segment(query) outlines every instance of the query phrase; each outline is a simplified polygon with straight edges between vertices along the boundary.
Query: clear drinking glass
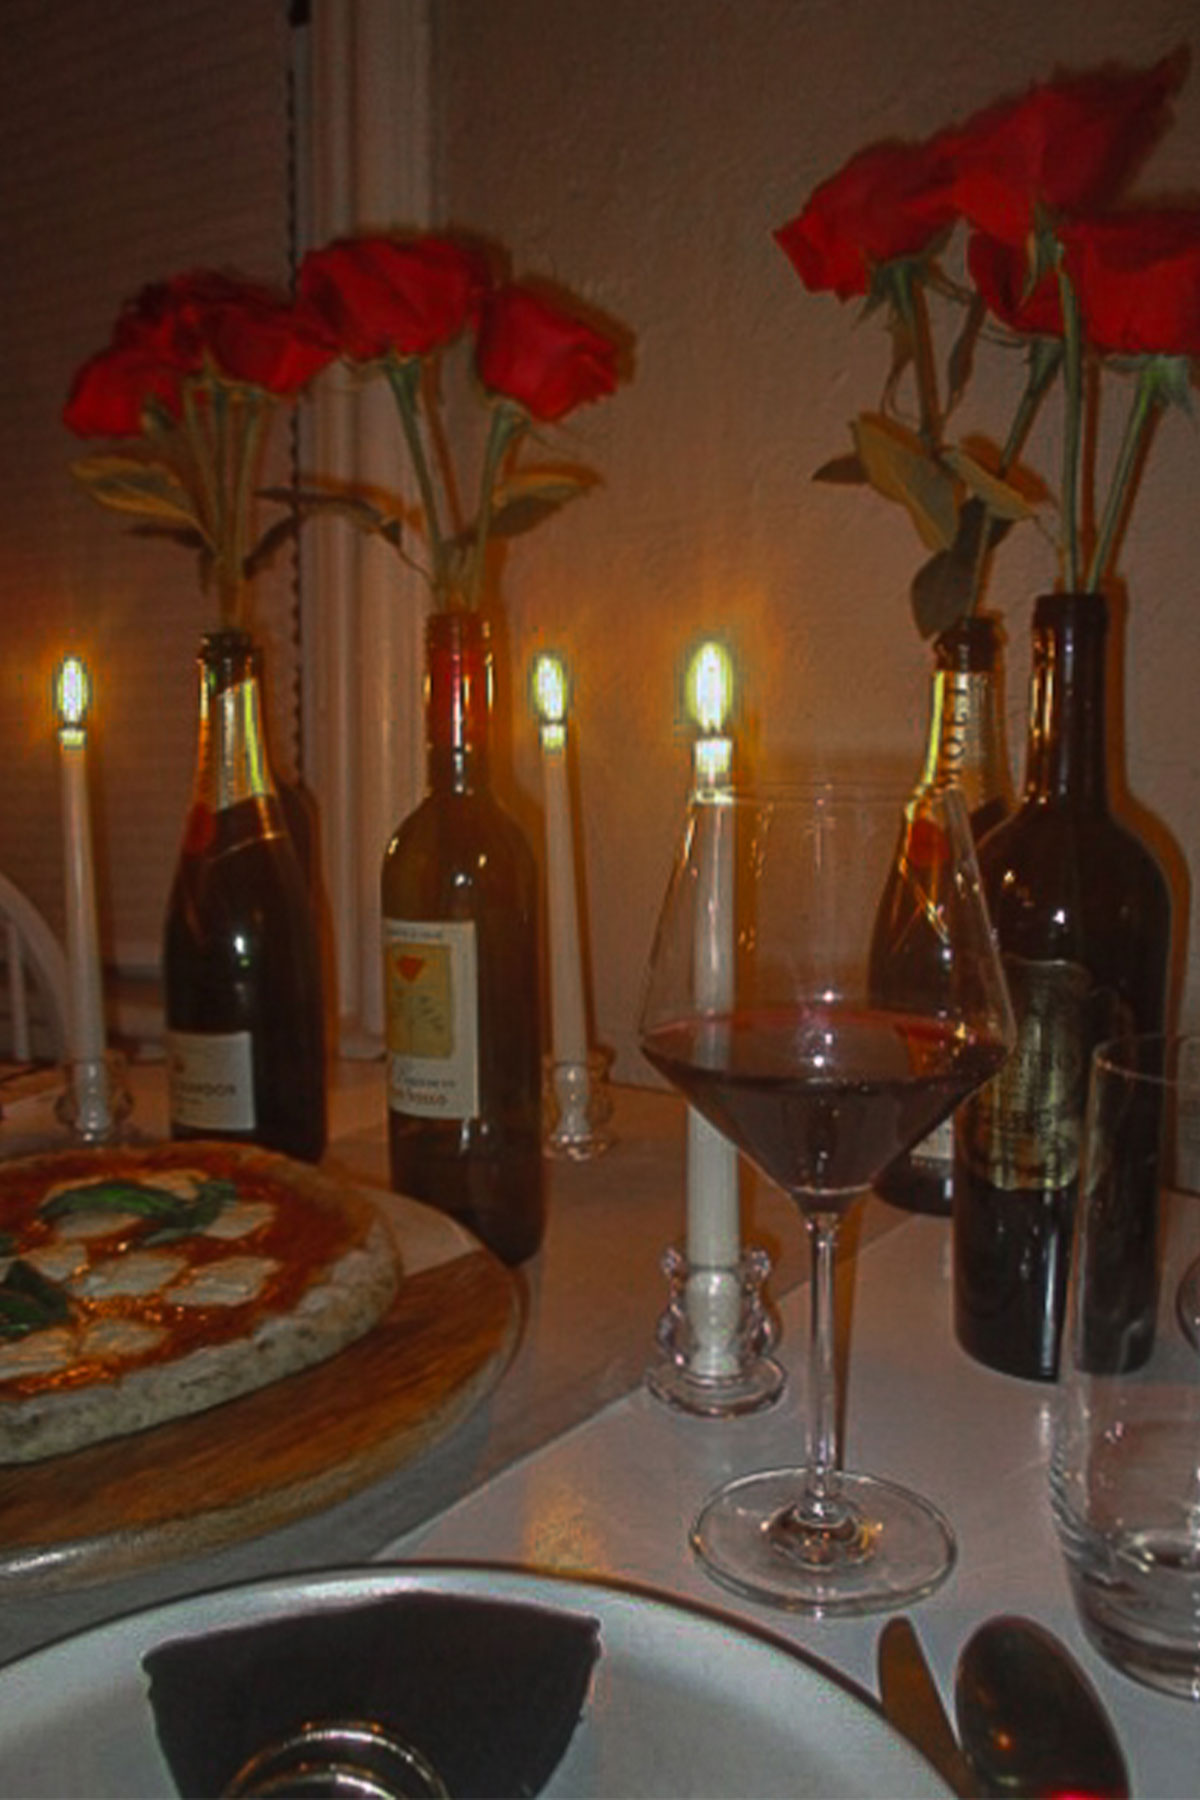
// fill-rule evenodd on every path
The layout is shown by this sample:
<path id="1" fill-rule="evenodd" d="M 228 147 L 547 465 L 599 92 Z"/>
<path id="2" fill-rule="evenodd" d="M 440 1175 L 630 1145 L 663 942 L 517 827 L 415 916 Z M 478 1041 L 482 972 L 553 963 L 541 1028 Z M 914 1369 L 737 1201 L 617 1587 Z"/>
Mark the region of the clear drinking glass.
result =
<path id="1" fill-rule="evenodd" d="M 809 1235 L 812 1261 L 807 1467 L 764 1471 L 733 1482 L 709 1499 L 692 1529 L 692 1546 L 714 1578 L 760 1601 L 822 1613 L 871 1611 L 930 1592 L 953 1564 L 953 1536 L 938 1509 L 889 1481 L 841 1470 L 834 1344 L 834 1258 L 841 1217 L 889 1163 L 921 1139 L 1000 1066 L 1013 1042 L 1013 1018 L 981 890 L 965 805 L 953 788 L 914 797 L 906 786 L 810 781 L 697 795 L 690 808 L 653 948 L 639 1029 L 646 1057 L 753 1163 L 796 1201 Z M 871 949 L 880 901 L 898 855 L 904 872 L 891 904 L 905 916 L 888 924 L 906 952 L 889 967 L 885 1000 L 871 974 Z"/>
<path id="2" fill-rule="evenodd" d="M 1197 1272 L 1200 1268 L 1200 1181 L 1194 1138 L 1200 1118 L 1200 1036 L 1126 1038 L 1101 1046 L 1093 1057 L 1051 1468 L 1052 1507 L 1081 1623 L 1100 1652 L 1121 1671 L 1170 1694 L 1200 1701 L 1200 1364 Z"/>

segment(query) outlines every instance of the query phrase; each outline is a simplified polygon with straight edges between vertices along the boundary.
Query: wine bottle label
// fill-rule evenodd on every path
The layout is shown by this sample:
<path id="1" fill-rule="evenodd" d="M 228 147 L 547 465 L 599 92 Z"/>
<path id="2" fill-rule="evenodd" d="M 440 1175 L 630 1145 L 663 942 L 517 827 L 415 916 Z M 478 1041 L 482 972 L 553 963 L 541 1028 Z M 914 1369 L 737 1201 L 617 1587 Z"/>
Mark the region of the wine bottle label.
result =
<path id="1" fill-rule="evenodd" d="M 388 1105 L 391 1110 L 422 1117 L 468 1119 L 479 1113 L 477 948 L 474 922 L 420 922 L 383 920 L 387 1055 Z"/>
<path id="2" fill-rule="evenodd" d="M 940 1172 L 953 1162 L 955 1144 L 953 1116 L 943 1121 L 913 1148 L 910 1154 L 913 1162 L 924 1167 L 935 1168 Z"/>
<path id="3" fill-rule="evenodd" d="M 950 780 L 962 790 L 969 814 L 1005 792 L 1007 775 L 998 741 L 992 676 L 978 672 L 939 671 L 934 682 L 933 707 L 927 768 L 922 779 L 929 785 Z"/>
<path id="4" fill-rule="evenodd" d="M 252 1044 L 250 1032 L 212 1033 L 169 1031 L 166 1035 L 169 1110 L 172 1123 L 192 1129 L 220 1131 L 253 1131 L 257 1124 L 254 1100 Z"/>
<path id="5" fill-rule="evenodd" d="M 969 1170 L 994 1187 L 1008 1191 L 1065 1188 L 1078 1179 L 1090 1059 L 1097 1042 L 1120 1031 L 1122 1009 L 1114 993 L 1097 987 L 1086 967 L 1065 960 L 1035 961 L 1008 954 L 1002 958 L 1017 1024 L 1017 1044 L 1003 1069 L 962 1111 L 964 1149 Z"/>

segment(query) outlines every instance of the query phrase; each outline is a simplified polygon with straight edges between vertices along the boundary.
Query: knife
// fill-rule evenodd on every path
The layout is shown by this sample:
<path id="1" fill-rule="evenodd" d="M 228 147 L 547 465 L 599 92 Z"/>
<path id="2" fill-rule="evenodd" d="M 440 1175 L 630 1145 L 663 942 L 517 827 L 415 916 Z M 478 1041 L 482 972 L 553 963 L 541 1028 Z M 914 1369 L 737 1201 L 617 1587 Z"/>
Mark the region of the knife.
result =
<path id="1" fill-rule="evenodd" d="M 881 1632 L 877 1648 L 878 1677 L 884 1716 L 929 1762 L 955 1794 L 970 1800 L 980 1792 L 977 1778 L 962 1751 L 915 1630 L 907 1616 L 890 1619 Z"/>

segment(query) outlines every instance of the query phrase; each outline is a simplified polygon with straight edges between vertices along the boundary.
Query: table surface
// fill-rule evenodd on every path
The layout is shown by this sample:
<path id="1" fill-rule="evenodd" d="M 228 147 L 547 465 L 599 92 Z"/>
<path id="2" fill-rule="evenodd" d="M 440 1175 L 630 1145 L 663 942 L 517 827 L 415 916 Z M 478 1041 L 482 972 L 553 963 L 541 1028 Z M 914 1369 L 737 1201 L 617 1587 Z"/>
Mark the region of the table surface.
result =
<path id="1" fill-rule="evenodd" d="M 709 1490 L 734 1474 L 798 1460 L 803 1442 L 805 1293 L 802 1233 L 789 1203 L 750 1176 L 744 1186 L 745 1236 L 776 1259 L 769 1288 L 779 1308 L 788 1387 L 777 1407 L 747 1420 L 702 1422 L 656 1403 L 641 1384 L 666 1292 L 659 1265 L 664 1247 L 682 1239 L 684 1108 L 672 1094 L 616 1088 L 613 1149 L 589 1163 L 548 1162 L 549 1222 L 542 1252 L 517 1273 L 525 1314 L 521 1345 L 497 1388 L 467 1421 L 427 1456 L 335 1508 L 238 1546 L 122 1580 L 34 1598 L 7 1595 L 0 1616 L 0 1662 L 117 1613 L 228 1583 L 302 1569 L 347 1566 L 372 1558 L 502 1563 L 641 1583 L 752 1621 L 794 1641 L 873 1693 L 875 1645 L 883 1619 L 812 1620 L 756 1606 L 716 1587 L 690 1557 L 686 1525 Z M 977 1366 L 956 1347 L 950 1325 L 950 1234 L 946 1221 L 911 1218 L 873 1197 L 850 1218 L 839 1276 L 839 1335 L 847 1361 L 846 1464 L 903 1481 L 930 1495 L 950 1517 L 958 1539 L 959 1563 L 943 1587 L 911 1610 L 948 1700 L 955 1658 L 971 1629 L 990 1613 L 1018 1612 L 1046 1623 L 1070 1645 L 1113 1713 L 1139 1796 L 1200 1795 L 1200 1707 L 1160 1697 L 1112 1671 L 1086 1644 L 1076 1624 L 1049 1516 L 1046 1469 L 1053 1389 L 1004 1377 Z M 378 1064 L 341 1064 L 334 1085 L 327 1167 L 367 1186 L 387 1184 L 381 1071 Z M 136 1120 L 151 1135 L 162 1129 L 161 1075 L 135 1070 Z"/>

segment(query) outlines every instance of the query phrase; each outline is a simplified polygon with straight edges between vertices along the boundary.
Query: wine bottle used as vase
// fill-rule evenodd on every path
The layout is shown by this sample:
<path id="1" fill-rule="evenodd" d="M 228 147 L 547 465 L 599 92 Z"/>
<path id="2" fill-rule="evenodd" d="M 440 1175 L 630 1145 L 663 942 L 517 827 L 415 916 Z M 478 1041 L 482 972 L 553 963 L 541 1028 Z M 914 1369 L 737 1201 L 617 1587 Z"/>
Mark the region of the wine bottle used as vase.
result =
<path id="1" fill-rule="evenodd" d="M 381 883 L 385 977 L 390 1168 L 392 1188 L 445 1210 L 508 1264 L 518 1264 L 538 1250 L 544 1227 L 541 1133 L 541 1031 L 536 860 L 523 834 L 492 792 L 489 756 L 492 663 L 488 625 L 475 611 L 447 610 L 430 615 L 426 641 L 427 795 L 395 833 L 384 858 Z"/>
<path id="2" fill-rule="evenodd" d="M 1171 917 L 1170 895 L 1159 863 L 1141 837 L 1113 818 L 1109 803 L 1106 679 L 1107 603 L 1098 593 L 1044 595 L 1034 612 L 1032 684 L 1025 785 L 1019 808 L 980 847 L 981 872 L 1017 1019 L 1018 1043 L 1005 1069 L 961 1110 L 953 1211 L 955 1320 L 959 1342 L 978 1362 L 1030 1379 L 1054 1380 L 1057 1368 L 1092 1050 L 1099 1042 L 1128 1032 L 1159 1032 L 1165 1011 Z"/>

